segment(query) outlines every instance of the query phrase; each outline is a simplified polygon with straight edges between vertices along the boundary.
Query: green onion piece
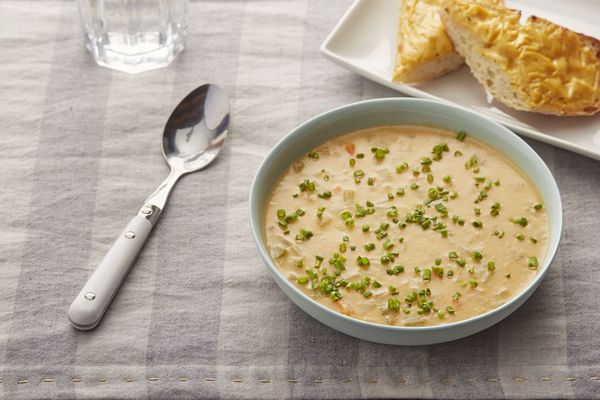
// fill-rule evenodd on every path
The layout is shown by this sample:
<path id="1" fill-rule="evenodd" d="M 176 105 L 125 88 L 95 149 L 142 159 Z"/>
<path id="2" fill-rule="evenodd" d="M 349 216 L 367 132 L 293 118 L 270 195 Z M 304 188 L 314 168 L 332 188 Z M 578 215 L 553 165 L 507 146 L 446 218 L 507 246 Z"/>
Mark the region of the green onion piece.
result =
<path id="1" fill-rule="evenodd" d="M 319 198 L 327 199 L 332 197 L 332 195 L 331 191 L 326 191 L 318 195 Z"/>
<path id="2" fill-rule="evenodd" d="M 383 245 L 383 247 L 386 251 L 387 250 L 393 247 L 395 245 L 391 242 L 392 241 L 388 239 Z"/>
<path id="3" fill-rule="evenodd" d="M 461 267 L 465 267 L 466 263 L 466 260 L 463 258 L 458 258 L 456 261 L 457 264 Z"/>
<path id="4" fill-rule="evenodd" d="M 431 280 L 432 270 L 428 268 L 424 269 L 423 269 L 422 273 L 422 277 L 423 281 L 429 281 Z"/>
<path id="5" fill-rule="evenodd" d="M 454 259 L 458 258 L 458 254 L 454 251 L 450 251 L 448 256 L 449 258 Z"/>
<path id="6" fill-rule="evenodd" d="M 453 307 L 449 306 L 446 307 L 446 312 L 448 312 L 450 314 L 455 314 L 455 311 Z"/>
<path id="7" fill-rule="evenodd" d="M 454 273 L 453 270 L 448 270 L 447 273 L 447 277 L 449 278 L 453 277 Z"/>
<path id="8" fill-rule="evenodd" d="M 471 258 L 476 261 L 480 261 L 483 257 L 480 251 L 474 250 L 471 254 Z"/>
<path id="9" fill-rule="evenodd" d="M 376 280 L 373 280 L 372 285 L 373 288 L 378 288 L 382 287 L 382 284 Z"/>
<path id="10" fill-rule="evenodd" d="M 537 203 L 533 205 L 534 209 L 537 211 L 539 211 L 543 209 L 544 208 L 543 204 L 539 203 Z"/>
<path id="11" fill-rule="evenodd" d="M 400 265 L 395 265 L 386 269 L 386 273 L 389 275 L 397 275 L 400 273 L 405 271 L 405 270 L 404 266 Z"/>
<path id="12" fill-rule="evenodd" d="M 366 251 L 370 251 L 375 249 L 375 244 L 373 243 L 368 243 L 364 245 L 364 248 Z"/>
<path id="13" fill-rule="evenodd" d="M 308 282 L 309 278 L 306 276 L 301 276 L 303 277 L 299 277 L 297 281 L 300 284 L 306 284 Z"/>
<path id="14" fill-rule="evenodd" d="M 308 157 L 314 160 L 318 160 L 320 156 L 318 155 L 320 154 L 314 151 L 312 151 L 308 153 Z"/>
<path id="15" fill-rule="evenodd" d="M 389 285 L 391 286 L 388 286 L 388 292 L 392 295 L 397 295 L 399 293 L 397 288 L 393 285 Z"/>
<path id="16" fill-rule="evenodd" d="M 466 137 L 467 133 L 463 131 L 459 131 L 456 136 L 456 138 L 457 140 L 463 142 Z"/>
<path id="17" fill-rule="evenodd" d="M 370 266 L 370 262 L 368 258 L 367 257 L 363 257 L 359 256 L 358 255 L 357 260 L 358 265 L 363 267 Z"/>
<path id="18" fill-rule="evenodd" d="M 368 232 L 370 230 L 370 226 L 368 225 L 363 225 L 362 228 L 362 232 Z"/>
<path id="19" fill-rule="evenodd" d="M 428 183 L 433 183 L 434 179 L 433 175 L 430 172 L 427 176 L 427 179 Z"/>
<path id="20" fill-rule="evenodd" d="M 384 159 L 387 153 L 389 153 L 389 149 L 385 148 L 380 148 L 375 147 L 371 148 L 371 150 L 374 155 L 376 159 L 380 161 Z"/>
<path id="21" fill-rule="evenodd" d="M 539 265 L 539 263 L 537 257 L 533 256 L 528 258 L 528 265 L 530 269 L 537 269 Z"/>
<path id="22" fill-rule="evenodd" d="M 347 248 L 347 247 L 345 243 L 341 243 L 339 246 L 339 251 L 343 253 L 344 252 L 346 252 Z"/>
<path id="23" fill-rule="evenodd" d="M 443 181 L 448 184 L 451 183 L 452 179 L 450 175 L 446 175 L 443 177 Z"/>
<path id="24" fill-rule="evenodd" d="M 356 163 L 356 160 L 353 158 L 352 157 L 349 161 L 349 165 L 352 167 L 354 167 Z"/>
<path id="25" fill-rule="evenodd" d="M 518 240 L 523 241 L 525 239 L 525 235 L 521 234 L 517 234 L 516 237 Z"/>
<path id="26" fill-rule="evenodd" d="M 365 298 L 370 298 L 372 296 L 372 292 L 369 290 L 367 290 L 362 293 Z"/>
<path id="27" fill-rule="evenodd" d="M 364 157 L 364 153 L 357 153 L 356 156 L 357 159 L 363 159 Z"/>
<path id="28" fill-rule="evenodd" d="M 513 223 L 521 225 L 522 227 L 526 227 L 528 225 L 528 221 L 526 217 L 517 217 L 512 220 Z"/>
<path id="29" fill-rule="evenodd" d="M 405 162 L 403 163 L 397 167 L 396 168 L 396 173 L 400 173 L 399 174 L 405 171 L 409 168 L 408 164 Z"/>
<path id="30" fill-rule="evenodd" d="M 458 301 L 460 299 L 461 295 L 461 293 L 459 292 L 455 292 L 452 296 L 453 301 Z"/>
<path id="31" fill-rule="evenodd" d="M 483 223 L 479 220 L 474 220 L 473 219 L 472 224 L 475 228 L 481 228 L 483 227 Z"/>
<path id="32" fill-rule="evenodd" d="M 539 241 L 535 238 L 534 237 L 530 237 L 530 241 L 534 244 L 537 244 L 538 242 Z"/>
<path id="33" fill-rule="evenodd" d="M 478 281 L 475 279 L 469 279 L 468 284 L 473 288 L 477 287 L 478 285 Z"/>
<path id="34" fill-rule="evenodd" d="M 411 189 L 413 190 L 417 190 L 419 187 L 420 186 L 415 183 L 412 183 L 410 186 Z"/>
<path id="35" fill-rule="evenodd" d="M 493 261 L 489 261 L 487 264 L 488 271 L 489 270 L 491 271 L 495 270 L 495 262 Z"/>
<path id="36" fill-rule="evenodd" d="M 395 298 L 389 298 L 388 301 L 388 310 L 391 311 L 398 312 L 400 309 L 400 300 Z"/>

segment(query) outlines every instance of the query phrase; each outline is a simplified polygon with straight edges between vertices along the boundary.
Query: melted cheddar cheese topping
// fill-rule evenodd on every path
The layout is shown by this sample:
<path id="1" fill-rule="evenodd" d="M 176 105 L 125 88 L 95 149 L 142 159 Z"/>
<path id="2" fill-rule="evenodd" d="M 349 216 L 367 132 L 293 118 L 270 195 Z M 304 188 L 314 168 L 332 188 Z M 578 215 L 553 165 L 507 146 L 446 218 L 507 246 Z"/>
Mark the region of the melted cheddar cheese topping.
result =
<path id="1" fill-rule="evenodd" d="M 403 0 L 401 6 L 401 16 L 398 31 L 398 40 L 396 62 L 396 68 L 394 72 L 394 81 L 400 81 L 405 82 L 409 80 L 410 71 L 454 51 L 454 47 L 442 23 L 439 15 L 441 0 Z"/>
<path id="2" fill-rule="evenodd" d="M 507 72 L 513 90 L 527 97 L 532 108 L 541 108 L 553 110 L 559 114 L 593 107 L 600 102 L 600 60 L 597 52 L 583 36 L 540 18 L 530 17 L 525 24 L 520 23 L 521 12 L 506 8 L 500 4 L 475 2 L 462 0 L 447 1 L 445 6 L 454 22 L 478 35 L 483 42 L 482 55 L 501 66 Z"/>

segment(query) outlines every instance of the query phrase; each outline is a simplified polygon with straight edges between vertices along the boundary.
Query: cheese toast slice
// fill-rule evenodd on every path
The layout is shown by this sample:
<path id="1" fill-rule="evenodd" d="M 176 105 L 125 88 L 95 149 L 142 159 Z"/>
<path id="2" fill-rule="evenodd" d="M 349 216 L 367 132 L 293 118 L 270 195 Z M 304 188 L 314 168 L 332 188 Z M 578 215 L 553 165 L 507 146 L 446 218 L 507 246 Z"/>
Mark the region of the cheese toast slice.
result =
<path id="1" fill-rule="evenodd" d="M 395 68 L 392 81 L 404 83 L 412 83 L 425 81 L 436 78 L 460 67 L 465 60 L 455 51 L 452 43 L 447 34 L 440 18 L 441 0 L 400 0 L 400 14 L 397 37 L 397 47 Z"/>
<path id="2" fill-rule="evenodd" d="M 487 3 L 470 0 L 444 0 L 441 12 L 441 18 L 456 50 L 464 57 L 473 74 L 495 99 L 515 109 L 564 116 L 592 115 L 600 110 L 600 41 L 572 31 L 548 21 L 534 16 L 529 17 L 525 23 L 521 23 L 521 13 L 497 3 Z"/>

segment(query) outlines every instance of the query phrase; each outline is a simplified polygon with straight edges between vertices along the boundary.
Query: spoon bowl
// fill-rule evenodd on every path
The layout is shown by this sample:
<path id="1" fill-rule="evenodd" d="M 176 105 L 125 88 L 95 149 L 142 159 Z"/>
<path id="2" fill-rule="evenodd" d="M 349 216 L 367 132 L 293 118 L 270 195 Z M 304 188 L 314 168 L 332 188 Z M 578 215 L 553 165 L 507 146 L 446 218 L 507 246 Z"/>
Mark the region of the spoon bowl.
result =
<path id="1" fill-rule="evenodd" d="M 154 193 L 147 198 L 137 214 L 128 224 L 70 306 L 68 313 L 69 319 L 75 328 L 83 330 L 93 329 L 99 322 L 155 225 L 166 204 L 170 193 L 177 181 L 182 175 L 203 169 L 214 160 L 223 146 L 228 133 L 229 115 L 229 107 L 226 94 L 220 87 L 212 84 L 205 84 L 190 92 L 177 106 L 169 118 L 165 127 L 163 137 L 163 155 L 170 168 L 170 173 Z"/>
<path id="2" fill-rule="evenodd" d="M 219 86 L 207 84 L 199 87 L 188 94 L 173 111 L 166 124 L 163 136 L 163 156 L 171 168 L 183 174 L 200 170 L 212 162 L 221 149 L 227 136 L 229 120 L 229 110 L 226 93 Z"/>

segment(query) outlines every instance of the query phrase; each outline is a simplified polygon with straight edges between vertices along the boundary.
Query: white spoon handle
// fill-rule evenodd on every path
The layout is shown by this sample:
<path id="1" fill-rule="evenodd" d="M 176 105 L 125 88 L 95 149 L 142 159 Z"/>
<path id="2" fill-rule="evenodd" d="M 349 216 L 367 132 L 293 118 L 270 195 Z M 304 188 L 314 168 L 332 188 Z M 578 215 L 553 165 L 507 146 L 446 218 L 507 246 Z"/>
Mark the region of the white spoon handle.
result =
<path id="1" fill-rule="evenodd" d="M 153 227 L 157 220 L 161 210 L 157 207 L 147 203 L 140 210 L 137 216 L 130 220 L 125 229 L 119 236 L 70 306 L 68 313 L 69 318 L 73 326 L 78 329 L 85 330 L 93 329 L 99 322 L 133 263 L 144 245 Z"/>

